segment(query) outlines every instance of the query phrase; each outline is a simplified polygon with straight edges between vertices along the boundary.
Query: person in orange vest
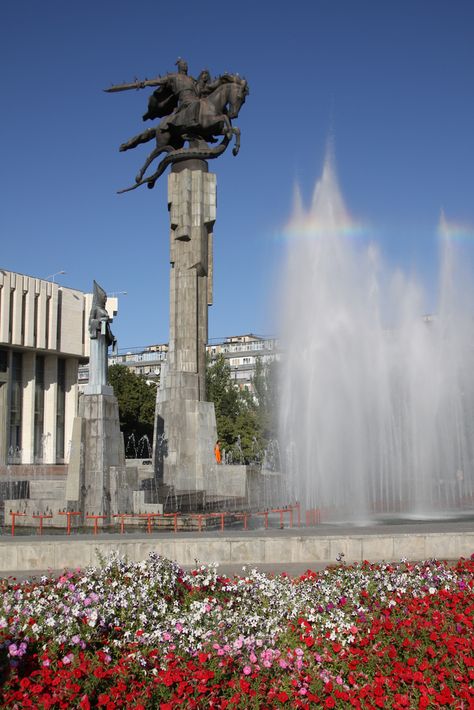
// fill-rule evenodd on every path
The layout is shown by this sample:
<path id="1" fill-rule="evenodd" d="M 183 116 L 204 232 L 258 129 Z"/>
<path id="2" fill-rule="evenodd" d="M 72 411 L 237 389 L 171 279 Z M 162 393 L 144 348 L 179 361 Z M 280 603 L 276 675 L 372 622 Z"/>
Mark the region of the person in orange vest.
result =
<path id="1" fill-rule="evenodd" d="M 214 453 L 216 461 L 217 464 L 221 464 L 221 457 L 220 444 L 219 440 L 217 440 L 214 449 Z"/>

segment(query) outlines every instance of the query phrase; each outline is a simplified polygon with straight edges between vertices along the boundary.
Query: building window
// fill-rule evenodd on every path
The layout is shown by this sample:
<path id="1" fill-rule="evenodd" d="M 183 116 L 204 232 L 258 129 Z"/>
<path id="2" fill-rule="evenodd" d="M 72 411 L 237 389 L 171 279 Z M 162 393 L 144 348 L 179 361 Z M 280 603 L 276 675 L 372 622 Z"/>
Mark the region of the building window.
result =
<path id="1" fill-rule="evenodd" d="M 37 355 L 36 359 L 35 374 L 35 393 L 34 416 L 34 457 L 35 463 L 41 463 L 44 458 L 44 387 L 45 381 L 44 377 L 45 371 L 45 357 Z"/>
<path id="2" fill-rule="evenodd" d="M 21 427 L 22 413 L 22 353 L 12 352 L 11 377 L 10 402 L 9 430 L 8 453 L 8 463 L 20 463 L 21 457 L 21 439 L 22 431 Z"/>
<path id="3" fill-rule="evenodd" d="M 65 447 L 65 404 L 66 382 L 65 372 L 66 370 L 66 361 L 63 359 L 58 359 L 57 398 L 56 436 L 56 459 L 57 463 L 64 463 Z"/>
<path id="4" fill-rule="evenodd" d="M 0 350 L 0 372 L 4 372 L 3 373 L 7 372 L 8 368 L 8 352 L 5 350 Z"/>

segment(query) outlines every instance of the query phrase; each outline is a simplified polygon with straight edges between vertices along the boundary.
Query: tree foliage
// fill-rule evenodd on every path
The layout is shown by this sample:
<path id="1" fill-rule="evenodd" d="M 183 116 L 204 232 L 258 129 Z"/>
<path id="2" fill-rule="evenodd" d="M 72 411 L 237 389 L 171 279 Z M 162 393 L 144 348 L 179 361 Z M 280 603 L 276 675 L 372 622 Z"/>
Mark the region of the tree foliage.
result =
<path id="1" fill-rule="evenodd" d="M 260 358 L 257 358 L 254 376 L 252 382 L 253 386 L 257 412 L 257 416 L 262 439 L 267 442 L 278 438 L 279 385 L 279 365 L 278 361 L 274 360 L 266 364 L 263 363 Z"/>
<path id="2" fill-rule="evenodd" d="M 145 434 L 152 442 L 156 394 L 156 387 L 154 383 L 148 384 L 145 378 L 132 372 L 125 366 L 116 364 L 109 367 L 109 379 L 119 404 L 120 427 L 126 442 L 133 433 L 137 440 Z"/>
<path id="3" fill-rule="evenodd" d="M 222 448 L 231 453 L 233 461 L 245 463 L 261 461 L 269 441 L 277 436 L 277 363 L 263 364 L 258 358 L 253 382 L 254 394 L 236 386 L 232 379 L 230 366 L 222 354 L 212 362 L 208 361 L 207 376 L 207 398 L 215 404 L 218 436 Z"/>

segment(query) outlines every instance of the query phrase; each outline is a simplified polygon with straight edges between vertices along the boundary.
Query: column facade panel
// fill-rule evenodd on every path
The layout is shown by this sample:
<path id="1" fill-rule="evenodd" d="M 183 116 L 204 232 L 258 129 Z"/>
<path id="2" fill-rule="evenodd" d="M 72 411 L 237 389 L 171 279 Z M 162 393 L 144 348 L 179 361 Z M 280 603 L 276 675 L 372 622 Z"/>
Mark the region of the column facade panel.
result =
<path id="1" fill-rule="evenodd" d="M 78 410 L 78 387 L 77 383 L 78 373 L 78 360 L 74 358 L 69 358 L 66 362 L 66 386 L 65 409 L 65 459 L 67 464 L 69 462 L 72 434 L 73 422 Z"/>
<path id="2" fill-rule="evenodd" d="M 34 425 L 35 403 L 35 374 L 36 354 L 33 352 L 24 352 L 22 358 L 23 395 L 22 418 L 22 445 L 21 460 L 22 464 L 30 464 L 34 462 Z"/>
<path id="3" fill-rule="evenodd" d="M 57 374 L 58 360 L 57 356 L 47 355 L 45 358 L 45 383 L 44 406 L 44 463 L 51 464 L 56 463 L 56 437 L 57 403 Z"/>

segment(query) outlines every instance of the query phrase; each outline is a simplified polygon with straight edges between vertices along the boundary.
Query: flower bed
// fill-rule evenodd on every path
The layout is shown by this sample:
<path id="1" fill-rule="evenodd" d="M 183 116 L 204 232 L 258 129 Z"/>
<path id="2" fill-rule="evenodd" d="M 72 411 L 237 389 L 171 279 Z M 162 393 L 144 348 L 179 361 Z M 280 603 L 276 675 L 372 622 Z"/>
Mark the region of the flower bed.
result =
<path id="1" fill-rule="evenodd" d="M 331 708 L 474 708 L 473 560 L 460 560 L 454 567 L 433 560 L 419 564 L 338 565 L 317 574 L 310 571 L 298 578 L 270 577 L 253 570 L 231 579 L 219 576 L 217 566 L 204 566 L 187 573 L 168 560 L 152 554 L 146 562 L 132 563 L 116 556 L 103 560 L 101 566 L 34 583 L 0 582 L 0 669 L 3 693 L 0 708 L 158 708 Z"/>

